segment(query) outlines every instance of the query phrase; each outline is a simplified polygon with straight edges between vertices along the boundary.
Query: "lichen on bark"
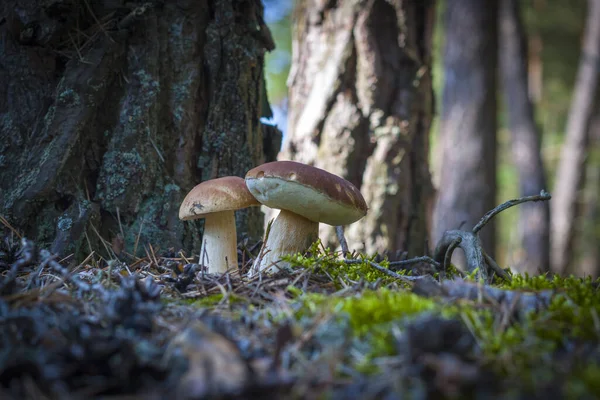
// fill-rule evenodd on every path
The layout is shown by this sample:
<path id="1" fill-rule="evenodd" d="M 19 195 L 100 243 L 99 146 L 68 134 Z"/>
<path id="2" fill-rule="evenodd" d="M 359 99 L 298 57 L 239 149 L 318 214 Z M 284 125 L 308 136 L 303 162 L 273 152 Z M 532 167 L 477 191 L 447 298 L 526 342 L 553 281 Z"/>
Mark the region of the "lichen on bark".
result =
<path id="1" fill-rule="evenodd" d="M 274 48 L 262 19 L 263 8 L 259 0 L 234 1 L 230 0 L 155 2 L 106 1 L 85 4 L 76 2 L 28 3 L 24 6 L 18 1 L 2 2 L 0 13 L 8 22 L 0 26 L 0 89 L 6 89 L 11 101 L 0 99 L 1 146 L 0 202 L 7 220 L 30 238 L 51 243 L 55 251 L 66 254 L 78 249 L 102 251 L 99 236 L 109 241 L 122 231 L 130 253 L 134 242 L 139 242 L 138 253 L 143 254 L 145 245 L 150 244 L 163 250 L 170 248 L 198 251 L 201 224 L 180 222 L 177 216 L 178 206 L 186 192 L 202 180 L 225 175 L 243 176 L 249 168 L 276 156 L 264 152 L 265 139 L 277 143 L 279 132 L 260 123 L 264 92 L 263 65 L 265 52 Z M 258 210 L 253 215 L 242 212 L 238 217 L 239 233 L 258 240 L 262 227 Z M 23 33 L 31 27 L 36 27 L 24 42 Z M 65 229 L 64 217 L 73 221 L 69 229 Z M 83 237 L 89 245 L 80 245 Z"/>

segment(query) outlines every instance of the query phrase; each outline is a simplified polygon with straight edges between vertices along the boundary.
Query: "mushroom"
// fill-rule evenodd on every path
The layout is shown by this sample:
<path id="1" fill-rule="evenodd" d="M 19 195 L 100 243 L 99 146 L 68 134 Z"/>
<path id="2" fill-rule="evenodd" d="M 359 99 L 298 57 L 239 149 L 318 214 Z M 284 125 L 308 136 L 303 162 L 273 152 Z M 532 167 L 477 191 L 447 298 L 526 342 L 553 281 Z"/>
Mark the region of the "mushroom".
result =
<path id="1" fill-rule="evenodd" d="M 281 210 L 271 227 L 264 246 L 263 256 L 259 255 L 255 261 L 250 274 L 261 271 L 274 272 L 288 265 L 280 262 L 283 255 L 305 251 L 318 237 L 318 227 L 320 222 L 334 226 L 351 224 L 365 216 L 368 208 L 364 199 L 359 190 L 351 183 L 340 177 L 318 168 L 293 161 L 277 161 L 261 165 L 251 170 L 246 174 L 245 181 L 249 190 L 259 202 L 269 207 Z"/>
<path id="2" fill-rule="evenodd" d="M 202 243 L 199 262 L 202 266 L 206 261 L 208 273 L 224 273 L 232 266 L 237 266 L 238 261 L 237 250 L 237 238 L 234 211 L 252 206 L 259 206 L 260 204 L 248 190 L 242 178 L 234 176 L 228 176 L 205 181 L 197 185 L 186 195 L 179 209 L 179 219 L 184 220 L 205 219 Z"/>

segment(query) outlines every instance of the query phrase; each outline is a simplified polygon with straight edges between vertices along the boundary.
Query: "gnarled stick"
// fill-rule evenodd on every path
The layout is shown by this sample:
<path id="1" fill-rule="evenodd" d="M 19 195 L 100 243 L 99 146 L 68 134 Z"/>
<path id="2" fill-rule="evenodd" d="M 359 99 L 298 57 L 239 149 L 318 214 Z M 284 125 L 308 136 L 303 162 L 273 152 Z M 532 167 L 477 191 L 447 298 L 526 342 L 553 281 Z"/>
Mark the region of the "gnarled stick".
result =
<path id="1" fill-rule="evenodd" d="M 445 260 L 450 260 L 453 252 L 457 247 L 462 249 L 465 254 L 467 262 L 467 271 L 472 272 L 478 269 L 479 279 L 488 280 L 488 267 L 490 268 L 500 276 L 505 279 L 510 281 L 511 277 L 494 262 L 488 262 L 488 258 L 491 259 L 484 251 L 479 236 L 471 232 L 456 230 L 446 231 L 437 246 L 434 252 L 434 260 L 445 265 Z"/>
<path id="2" fill-rule="evenodd" d="M 450 260 L 452 253 L 456 247 L 460 247 L 464 251 L 467 262 L 467 268 L 470 273 L 478 269 L 480 279 L 487 280 L 489 273 L 488 269 L 490 269 L 503 278 L 509 281 L 512 279 L 484 250 L 478 235 L 479 231 L 497 214 L 513 206 L 523 203 L 533 201 L 548 201 L 552 196 L 543 189 L 538 195 L 528 196 L 508 201 L 487 212 L 470 232 L 459 230 L 446 231 L 437 246 L 434 253 L 434 260 L 442 264 L 445 269 L 447 266 L 446 261 Z"/>

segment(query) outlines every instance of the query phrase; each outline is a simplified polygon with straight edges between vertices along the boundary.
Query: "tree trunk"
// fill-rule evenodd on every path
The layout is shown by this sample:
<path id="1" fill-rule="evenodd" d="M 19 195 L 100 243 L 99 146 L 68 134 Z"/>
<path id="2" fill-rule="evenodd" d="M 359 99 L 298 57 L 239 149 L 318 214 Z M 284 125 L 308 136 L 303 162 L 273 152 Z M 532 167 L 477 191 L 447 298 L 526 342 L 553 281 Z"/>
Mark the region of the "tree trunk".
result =
<path id="1" fill-rule="evenodd" d="M 227 175 L 243 176 L 251 167 L 273 158 L 277 147 L 277 131 L 261 126 L 258 118 L 269 110 L 260 107 L 264 103 L 263 60 L 265 51 L 274 46 L 262 19 L 263 8 L 259 0 L 234 1 L 230 0 L 153 2 L 134 2 L 122 0 L 44 2 L 3 1 L 0 8 L 0 93 L 7 94 L 0 97 L 0 189 L 0 203 L 9 221 L 29 237 L 61 254 L 101 251 L 99 237 L 110 241 L 119 234 L 124 236 L 125 250 L 131 253 L 137 242 L 140 255 L 147 243 L 165 250 L 170 247 L 200 250 L 198 223 L 182 223 L 178 218 L 178 208 L 187 191 L 202 180 Z M 255 209 L 237 214 L 241 234 L 259 238 L 262 228 L 260 211 Z"/>
<path id="2" fill-rule="evenodd" d="M 598 197 L 600 193 L 600 109 L 597 96 L 594 108 L 594 113 L 590 126 L 590 132 L 589 155 L 587 164 L 585 168 L 584 184 L 582 196 L 582 205 L 580 214 L 577 219 L 581 222 L 576 230 L 577 244 L 577 249 L 580 255 L 578 262 L 574 267 L 568 270 L 578 276 L 591 276 L 595 278 L 600 276 L 600 248 L 598 244 L 600 243 L 600 205 L 598 201 Z"/>
<path id="3" fill-rule="evenodd" d="M 441 174 L 434 214 L 434 238 L 437 242 L 444 232 L 464 225 L 463 229 L 471 229 L 485 213 L 496 205 L 496 131 L 497 127 L 496 112 L 497 32 L 498 0 L 447 0 L 445 13 L 444 80 L 440 126 L 440 146 L 442 154 Z M 492 220 L 481 232 L 482 243 L 488 253 L 493 256 L 495 241 L 495 225 Z"/>
<path id="4" fill-rule="evenodd" d="M 528 81 L 526 39 L 520 15 L 519 2 L 515 0 L 501 0 L 500 27 L 500 62 L 508 120 L 511 135 L 513 159 L 518 171 L 520 196 L 528 196 L 536 194 L 543 189 L 547 190 L 545 173 L 541 153 L 540 136 L 534 118 L 534 109 L 528 93 Z M 536 202 L 520 205 L 519 233 L 523 256 L 514 267 L 521 272 L 536 273 L 549 270 L 549 204 L 545 202 Z"/>
<path id="5" fill-rule="evenodd" d="M 575 220 L 584 176 L 586 152 L 589 139 L 589 125 L 592 117 L 600 65 L 600 0 L 588 0 L 588 11 L 583 41 L 583 47 L 566 128 L 566 135 L 557 171 L 551 207 L 552 228 L 551 239 L 551 259 L 553 272 L 561 273 L 565 272 L 573 256 L 572 252 Z"/>
<path id="6" fill-rule="evenodd" d="M 290 87 L 288 129 L 280 159 L 293 159 L 319 167 L 343 177 L 359 187 L 369 206 L 368 215 L 347 229 L 346 235 L 350 248 L 371 253 L 387 253 L 392 256 L 395 251 L 407 251 L 411 254 L 422 254 L 426 249 L 427 226 L 426 215 L 432 192 L 428 164 L 428 136 L 432 113 L 431 64 L 430 60 L 433 19 L 433 1 L 418 2 L 373 0 L 363 1 L 328 2 L 305 0 L 295 14 L 295 27 L 293 35 L 293 61 L 288 83 Z M 327 245 L 337 247 L 334 227 L 321 225 L 320 237 Z"/>

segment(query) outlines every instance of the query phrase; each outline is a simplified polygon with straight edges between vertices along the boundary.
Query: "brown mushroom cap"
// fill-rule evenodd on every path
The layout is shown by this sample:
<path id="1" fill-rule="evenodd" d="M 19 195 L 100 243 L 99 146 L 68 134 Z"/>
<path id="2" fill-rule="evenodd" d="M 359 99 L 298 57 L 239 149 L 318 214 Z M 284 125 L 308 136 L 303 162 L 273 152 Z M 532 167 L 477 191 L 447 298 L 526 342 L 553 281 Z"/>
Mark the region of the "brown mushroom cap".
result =
<path id="1" fill-rule="evenodd" d="M 182 220 L 190 220 L 204 217 L 208 214 L 218 212 L 242 209 L 247 207 L 260 205 L 247 188 L 244 179 L 236 176 L 228 176 L 205 181 L 195 186 L 186 196 L 182 202 L 179 211 L 179 218 Z"/>
<path id="2" fill-rule="evenodd" d="M 249 171 L 246 175 L 246 184 L 251 193 L 263 204 L 269 207 L 293 212 L 315 222 L 320 222 L 331 225 L 345 225 L 350 224 L 365 216 L 368 208 L 360 191 L 351 183 L 337 176 L 319 168 L 292 161 L 277 161 L 261 165 Z"/>

